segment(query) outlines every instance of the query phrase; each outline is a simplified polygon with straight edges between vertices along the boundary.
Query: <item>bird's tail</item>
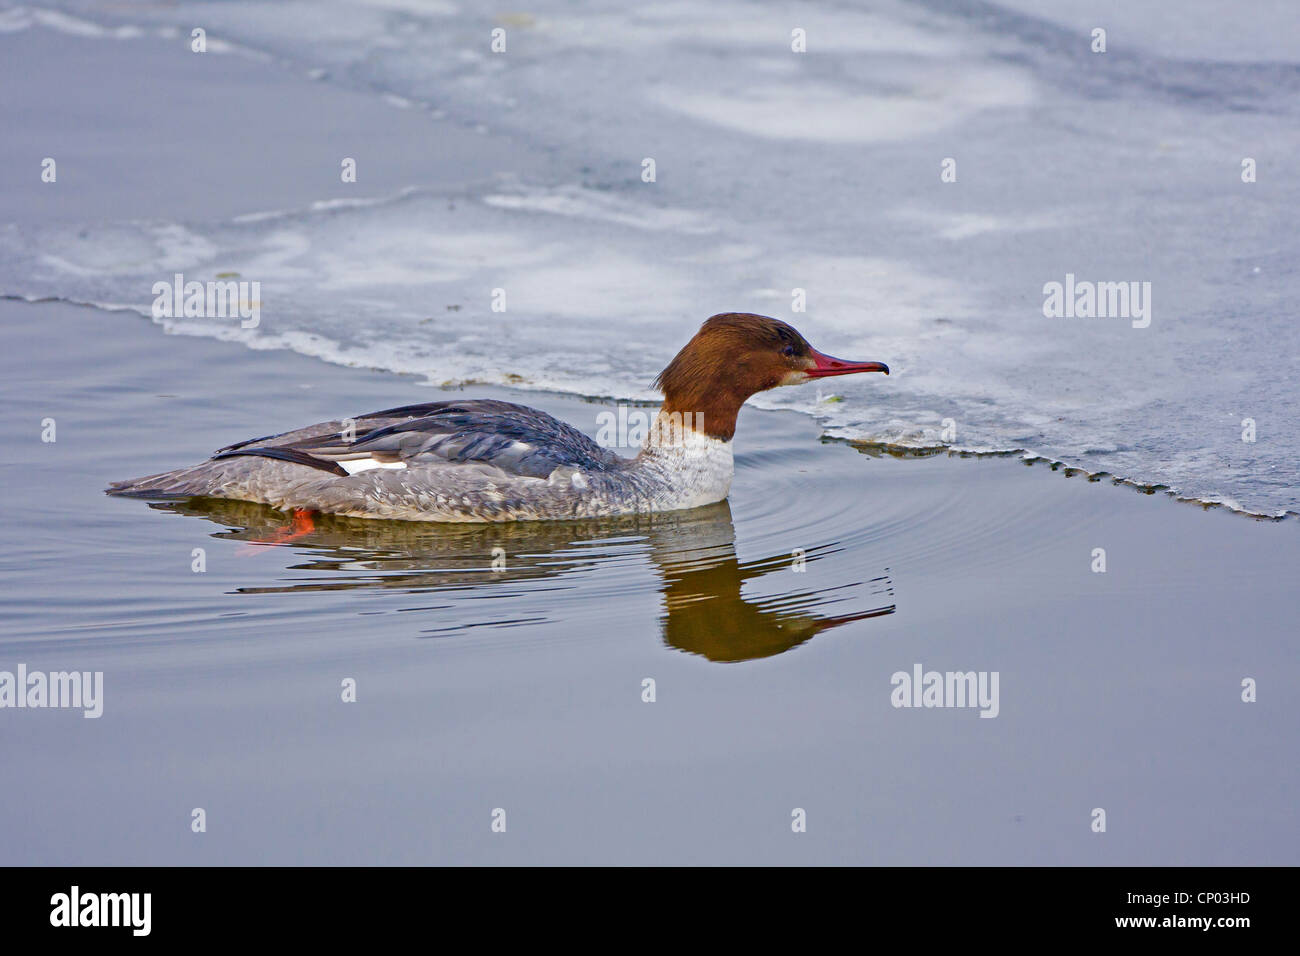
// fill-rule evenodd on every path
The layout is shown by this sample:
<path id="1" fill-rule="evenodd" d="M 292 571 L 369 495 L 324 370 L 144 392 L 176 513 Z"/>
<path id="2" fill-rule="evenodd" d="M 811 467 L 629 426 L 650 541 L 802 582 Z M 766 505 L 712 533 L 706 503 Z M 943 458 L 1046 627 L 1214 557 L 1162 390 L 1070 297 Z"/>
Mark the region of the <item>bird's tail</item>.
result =
<path id="1" fill-rule="evenodd" d="M 230 479 L 228 461 L 209 461 L 198 465 L 163 473 L 111 483 L 104 491 L 109 495 L 161 499 L 209 496 L 220 496 L 220 491 Z"/>

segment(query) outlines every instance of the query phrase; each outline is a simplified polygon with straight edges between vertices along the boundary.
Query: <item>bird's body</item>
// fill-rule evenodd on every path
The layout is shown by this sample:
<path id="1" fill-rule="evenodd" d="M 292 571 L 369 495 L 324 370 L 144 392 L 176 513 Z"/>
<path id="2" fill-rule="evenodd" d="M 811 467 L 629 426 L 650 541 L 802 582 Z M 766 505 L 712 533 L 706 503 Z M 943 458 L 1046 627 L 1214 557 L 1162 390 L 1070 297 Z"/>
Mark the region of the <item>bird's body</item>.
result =
<path id="1" fill-rule="evenodd" d="M 162 499 L 206 496 L 256 502 L 287 510 L 317 511 L 357 517 L 450 522 L 480 522 L 582 518 L 681 510 L 720 501 L 727 496 L 733 473 L 731 442 L 739 406 L 754 391 L 822 376 L 887 369 L 878 363 L 847 363 L 817 353 L 787 324 L 760 316 L 730 314 L 712 317 L 659 378 L 667 400 L 638 456 L 625 459 L 548 414 L 526 406 L 495 400 L 444 401 L 399 407 L 225 446 L 200 465 L 110 485 L 109 494 Z"/>
<path id="2" fill-rule="evenodd" d="M 675 510 L 725 499 L 732 474 L 730 442 L 690 435 L 681 447 L 647 447 L 635 460 L 619 456 L 568 425 L 539 410 L 498 400 L 461 400 L 407 406 L 364 415 L 352 420 L 333 421 L 224 448 L 200 465 L 112 486 L 109 493 L 154 498 L 205 496 L 253 501 L 282 509 L 305 509 L 358 517 L 436 521 L 499 521 L 576 518 Z"/>

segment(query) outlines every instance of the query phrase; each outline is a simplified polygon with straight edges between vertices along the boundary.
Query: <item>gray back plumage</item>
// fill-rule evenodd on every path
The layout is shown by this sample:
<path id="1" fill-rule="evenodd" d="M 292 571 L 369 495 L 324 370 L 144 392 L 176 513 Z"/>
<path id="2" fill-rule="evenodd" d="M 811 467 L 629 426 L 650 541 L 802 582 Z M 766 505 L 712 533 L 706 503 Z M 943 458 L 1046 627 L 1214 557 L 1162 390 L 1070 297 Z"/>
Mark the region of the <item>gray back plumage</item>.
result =
<path id="1" fill-rule="evenodd" d="M 300 430 L 240 443 L 221 449 L 213 458 L 253 455 L 292 460 L 335 472 L 337 462 L 368 458 L 383 462 L 424 463 L 485 463 L 514 476 L 546 478 L 557 468 L 567 466 L 598 473 L 620 467 L 625 461 L 572 427 L 537 409 L 500 400 L 474 399 L 402 406 L 358 417 L 353 432 L 345 431 L 342 422 L 325 423 Z"/>

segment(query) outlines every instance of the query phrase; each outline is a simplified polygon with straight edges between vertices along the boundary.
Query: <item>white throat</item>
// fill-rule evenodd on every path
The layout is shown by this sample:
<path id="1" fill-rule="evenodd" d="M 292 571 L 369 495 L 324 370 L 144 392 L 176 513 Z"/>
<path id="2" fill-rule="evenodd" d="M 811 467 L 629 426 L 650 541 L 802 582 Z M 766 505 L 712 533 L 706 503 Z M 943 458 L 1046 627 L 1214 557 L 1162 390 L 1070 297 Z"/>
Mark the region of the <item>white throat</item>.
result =
<path id="1" fill-rule="evenodd" d="M 644 445 L 640 461 L 642 467 L 659 475 L 665 483 L 664 498 L 669 499 L 673 508 L 697 507 L 726 499 L 734 473 L 734 460 L 731 442 L 708 436 L 683 423 L 681 416 L 660 411 Z"/>

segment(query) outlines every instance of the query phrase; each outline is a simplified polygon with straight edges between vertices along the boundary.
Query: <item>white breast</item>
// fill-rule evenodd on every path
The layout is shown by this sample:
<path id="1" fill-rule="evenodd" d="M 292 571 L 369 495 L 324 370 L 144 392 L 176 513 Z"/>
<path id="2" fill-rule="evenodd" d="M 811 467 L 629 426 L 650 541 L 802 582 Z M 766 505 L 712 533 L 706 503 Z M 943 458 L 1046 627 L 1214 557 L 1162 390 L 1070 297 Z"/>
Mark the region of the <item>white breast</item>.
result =
<path id="1" fill-rule="evenodd" d="M 688 429 L 684 437 L 671 443 L 655 445 L 647 449 L 644 467 L 655 470 L 662 479 L 663 491 L 659 494 L 658 509 L 667 510 L 697 507 L 723 500 L 727 496 L 734 473 L 734 458 L 731 442 L 706 436 Z"/>

